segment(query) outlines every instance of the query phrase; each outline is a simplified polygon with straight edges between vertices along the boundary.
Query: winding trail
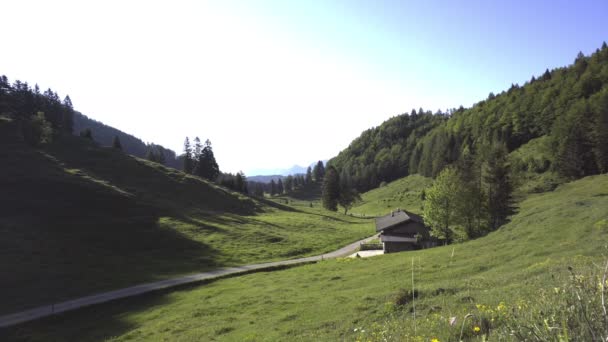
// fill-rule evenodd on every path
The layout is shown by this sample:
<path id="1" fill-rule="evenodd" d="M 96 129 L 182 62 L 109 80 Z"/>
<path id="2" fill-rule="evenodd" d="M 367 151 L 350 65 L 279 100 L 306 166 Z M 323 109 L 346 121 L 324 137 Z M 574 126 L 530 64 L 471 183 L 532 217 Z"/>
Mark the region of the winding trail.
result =
<path id="1" fill-rule="evenodd" d="M 367 242 L 378 236 L 374 235 L 365 239 L 357 241 L 335 251 L 316 256 L 273 262 L 217 269 L 211 271 L 149 283 L 142 284 L 117 290 L 100 293 L 54 304 L 39 307 L 11 314 L 0 316 L 0 328 L 7 327 L 53 315 L 93 305 L 120 299 L 144 294 L 160 290 L 174 287 L 222 277 L 228 275 L 271 269 L 282 266 L 302 264 L 346 256 L 353 253 L 357 249 L 361 243 Z"/>

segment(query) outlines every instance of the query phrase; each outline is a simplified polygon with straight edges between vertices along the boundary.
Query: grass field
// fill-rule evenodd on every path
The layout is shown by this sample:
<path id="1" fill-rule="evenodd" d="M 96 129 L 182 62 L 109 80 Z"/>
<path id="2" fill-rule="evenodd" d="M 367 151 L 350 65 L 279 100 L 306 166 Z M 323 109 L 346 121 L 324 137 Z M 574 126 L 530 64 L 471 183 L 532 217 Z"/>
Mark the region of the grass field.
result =
<path id="1" fill-rule="evenodd" d="M 458 341 L 462 328 L 464 339 L 481 341 L 481 333 L 493 332 L 494 340 L 518 340 L 507 331 L 510 314 L 531 312 L 539 315 L 536 304 L 562 285 L 569 275 L 568 266 L 580 273 L 606 261 L 608 236 L 608 175 L 590 177 L 558 187 L 554 192 L 531 195 L 521 203 L 511 223 L 483 238 L 465 243 L 419 251 L 380 256 L 368 259 L 341 259 L 274 272 L 253 274 L 214 282 L 202 286 L 121 301 L 23 325 L 4 332 L 7 340 L 49 341 L 90 340 L 129 341 L 133 340 L 234 341 L 325 341 L 348 340 L 373 341 L 396 340 L 430 341 L 435 338 L 441 341 Z M 412 286 L 412 270 L 417 290 L 416 302 L 409 301 Z M 451 326 L 448 320 L 456 316 L 457 325 Z M 473 330 L 478 324 L 483 328 L 479 333 Z M 472 315 L 462 326 L 463 318 L 468 314 Z"/>
<path id="2" fill-rule="evenodd" d="M 383 186 L 362 194 L 362 201 L 350 210 L 355 215 L 378 216 L 385 215 L 391 211 L 400 208 L 416 213 L 422 213 L 421 202 L 421 191 L 432 185 L 432 179 L 421 176 L 416 174 L 396 180 Z"/>
<path id="3" fill-rule="evenodd" d="M 40 149 L 34 149 L 24 144 L 11 120 L 1 120 L 0 128 L 0 243 L 0 315 L 107 290 L 220 267 L 287 259 L 327 252 L 374 233 L 372 221 L 348 217 L 324 211 L 317 206 L 287 206 L 270 200 L 254 200 L 169 168 L 124 154 L 110 148 L 101 148 L 81 137 L 64 137 Z"/>

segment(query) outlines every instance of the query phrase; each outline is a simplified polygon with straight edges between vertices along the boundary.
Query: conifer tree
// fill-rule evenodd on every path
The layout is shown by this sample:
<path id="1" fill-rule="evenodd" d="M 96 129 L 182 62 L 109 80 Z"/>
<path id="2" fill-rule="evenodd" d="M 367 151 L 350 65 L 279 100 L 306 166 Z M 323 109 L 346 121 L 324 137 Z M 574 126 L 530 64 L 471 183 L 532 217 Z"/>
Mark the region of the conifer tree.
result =
<path id="1" fill-rule="evenodd" d="M 487 188 L 487 196 L 488 200 L 487 205 L 490 229 L 495 230 L 499 227 L 508 222 L 508 217 L 514 213 L 513 186 L 511 181 L 510 170 L 507 158 L 508 153 L 505 144 L 500 144 L 493 147 L 489 154 L 487 159 L 484 178 Z"/>
<path id="2" fill-rule="evenodd" d="M 162 164 L 160 165 L 165 165 L 166 163 L 166 158 L 164 153 L 164 149 L 162 148 L 157 148 L 157 163 Z"/>
<path id="3" fill-rule="evenodd" d="M 292 175 L 288 175 L 285 179 L 284 185 L 286 194 L 287 193 L 291 193 L 293 189 L 294 185 L 294 179 Z"/>
<path id="4" fill-rule="evenodd" d="M 339 179 L 339 189 L 338 204 L 344 208 L 344 214 L 346 215 L 348 211 L 352 208 L 354 204 L 361 200 L 361 198 L 359 194 L 353 185 L 352 178 L 346 168 L 344 168 L 341 173 Z"/>
<path id="5" fill-rule="evenodd" d="M 277 193 L 280 195 L 284 193 L 284 188 L 283 183 L 281 179 L 281 178 L 278 179 L 277 188 Z"/>
<path id="6" fill-rule="evenodd" d="M 192 148 L 188 137 L 185 138 L 184 147 L 183 169 L 184 172 L 188 174 L 192 174 L 193 170 L 193 164 Z"/>
<path id="7" fill-rule="evenodd" d="M 203 148 L 200 154 L 199 160 L 197 161 L 198 171 L 197 175 L 203 178 L 213 181 L 219 176 L 220 172 L 219 167 L 215 159 L 210 140 L 207 139 Z"/>
<path id="8" fill-rule="evenodd" d="M 322 202 L 325 209 L 333 211 L 337 211 L 338 202 L 340 194 L 340 184 L 339 175 L 337 171 L 333 166 L 329 166 L 326 171 L 323 179 L 322 190 Z"/>
<path id="9" fill-rule="evenodd" d="M 312 170 L 310 166 L 307 169 L 305 179 L 305 184 L 308 185 L 312 183 Z"/>
<path id="10" fill-rule="evenodd" d="M 200 175 L 199 165 L 199 161 L 201 157 L 202 149 L 202 145 L 200 140 L 198 136 L 194 138 L 194 148 L 192 157 L 193 163 L 192 167 L 193 169 L 193 173 L 197 175 Z"/>
<path id="11" fill-rule="evenodd" d="M 318 183 L 323 181 L 325 173 L 325 169 L 322 161 L 318 161 L 313 170 L 314 180 Z"/>
<path id="12" fill-rule="evenodd" d="M 276 186 L 274 179 L 271 179 L 270 186 L 270 195 L 272 196 L 276 195 L 277 191 Z"/>
<path id="13" fill-rule="evenodd" d="M 113 148 L 118 150 L 122 150 L 122 145 L 118 136 L 116 134 L 113 139 L 112 146 Z"/>
<path id="14" fill-rule="evenodd" d="M 63 104 L 62 127 L 64 131 L 71 134 L 73 131 L 73 123 L 74 111 L 72 102 L 68 94 L 64 99 Z"/>

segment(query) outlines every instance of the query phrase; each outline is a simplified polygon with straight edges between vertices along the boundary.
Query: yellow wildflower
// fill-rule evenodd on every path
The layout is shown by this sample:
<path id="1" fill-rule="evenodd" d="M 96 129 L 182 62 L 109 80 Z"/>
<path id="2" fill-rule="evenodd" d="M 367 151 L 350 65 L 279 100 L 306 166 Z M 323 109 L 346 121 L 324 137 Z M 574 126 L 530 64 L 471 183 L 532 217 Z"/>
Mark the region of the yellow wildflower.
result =
<path id="1" fill-rule="evenodd" d="M 505 302 L 500 302 L 498 306 L 497 305 L 497 310 L 500 311 L 506 308 L 505 304 L 503 303 Z"/>
<path id="2" fill-rule="evenodd" d="M 434 338 L 430 341 L 433 342 L 441 342 L 436 338 Z"/>
<path id="3" fill-rule="evenodd" d="M 473 331 L 477 333 L 478 332 L 481 330 L 479 326 L 475 326 L 473 329 Z"/>

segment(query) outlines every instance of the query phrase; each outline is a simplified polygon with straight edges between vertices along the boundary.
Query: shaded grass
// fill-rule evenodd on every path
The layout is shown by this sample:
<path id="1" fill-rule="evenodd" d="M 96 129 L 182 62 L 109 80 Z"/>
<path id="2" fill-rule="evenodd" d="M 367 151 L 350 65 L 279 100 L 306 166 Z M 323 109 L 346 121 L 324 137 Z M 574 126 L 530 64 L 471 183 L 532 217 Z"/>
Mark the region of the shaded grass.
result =
<path id="1" fill-rule="evenodd" d="M 608 188 L 608 175 L 590 177 L 561 186 L 553 192 L 533 195 L 520 203 L 520 210 L 507 225 L 483 238 L 460 244 L 412 252 L 392 254 L 366 259 L 341 259 L 269 273 L 260 273 L 219 281 L 196 288 L 123 301 L 23 325 L 5 332 L 6 339 L 49 340 L 68 340 L 77 335 L 81 341 L 108 339 L 117 341 L 132 340 L 216 340 L 239 341 L 313 340 L 317 341 L 358 340 L 457 340 L 460 335 L 460 324 L 467 313 L 477 312 L 477 305 L 484 305 L 496 311 L 526 302 L 534 302 L 540 289 L 552 288 L 568 275 L 567 266 L 583 269 L 604 258 L 608 233 L 608 196 L 602 196 Z M 417 286 L 416 311 L 416 334 L 414 334 L 411 302 L 396 303 L 397 294 L 411 289 L 412 259 Z M 451 327 L 447 321 L 451 317 L 458 317 L 457 327 Z M 478 338 L 467 329 L 466 339 Z"/>
<path id="2" fill-rule="evenodd" d="M 326 212 L 317 207 L 305 211 L 268 201 L 260 202 L 175 170 L 131 156 L 110 148 L 100 148 L 90 141 L 79 137 L 57 137 L 53 144 L 34 149 L 24 144 L 15 125 L 8 122 L 0 122 L 0 239 L 0 315 L 98 292 L 221 267 L 279 260 L 323 253 L 372 234 L 374 229 L 369 222 Z"/>

